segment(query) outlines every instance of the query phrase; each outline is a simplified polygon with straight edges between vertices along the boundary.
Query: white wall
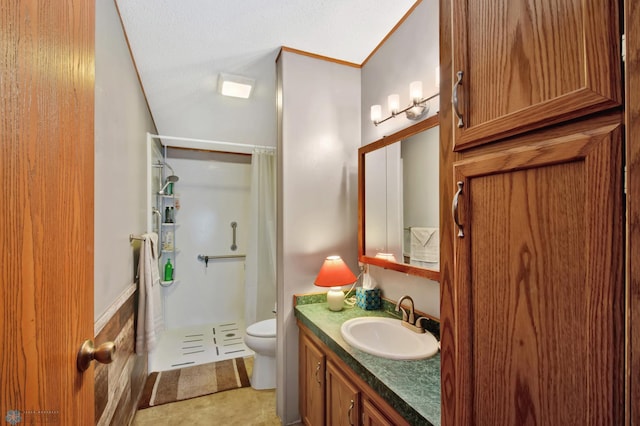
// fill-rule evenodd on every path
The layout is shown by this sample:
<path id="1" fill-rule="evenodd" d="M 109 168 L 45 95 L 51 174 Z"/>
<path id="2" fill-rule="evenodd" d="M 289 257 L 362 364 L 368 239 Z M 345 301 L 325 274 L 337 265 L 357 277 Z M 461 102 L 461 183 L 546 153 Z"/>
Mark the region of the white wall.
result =
<path id="1" fill-rule="evenodd" d="M 320 291 L 312 284 L 326 256 L 338 253 L 353 270 L 357 274 L 357 152 L 360 142 L 360 69 L 295 54 L 283 51 L 278 62 L 278 73 L 280 96 L 278 162 L 278 257 L 277 274 L 278 296 L 278 354 L 277 412 L 285 424 L 298 420 L 298 332 L 293 312 L 292 299 L 293 294 Z"/>
<path id="2" fill-rule="evenodd" d="M 228 259 L 210 260 L 207 265 L 197 259 L 198 254 L 215 255 L 246 254 L 249 219 L 249 201 L 251 177 L 251 160 L 249 156 L 211 153 L 169 148 L 166 162 L 172 166 L 180 180 L 174 184 L 174 192 L 178 198 L 180 209 L 176 211 L 174 241 L 178 251 L 173 261 L 175 283 L 163 289 L 165 317 L 165 328 L 171 329 L 203 324 L 243 320 L 245 301 L 244 259 Z M 237 222 L 236 237 L 237 251 L 231 251 L 232 237 L 231 222 Z"/>
<path id="3" fill-rule="evenodd" d="M 146 131 L 155 132 L 155 128 L 149 112 L 134 68 L 114 2 L 110 0 L 96 1 L 95 66 L 95 257 L 94 284 L 94 318 L 99 318 L 134 281 L 134 246 L 129 243 L 129 233 L 144 233 L 146 223 Z"/>
<path id="4" fill-rule="evenodd" d="M 416 123 L 401 115 L 375 127 L 370 120 L 370 105 L 382 104 L 383 118 L 387 116 L 387 96 L 393 93 L 399 94 L 401 107 L 409 106 L 409 83 L 420 79 L 423 83 L 423 94 L 428 96 L 436 92 L 435 81 L 435 71 L 439 61 L 439 16 L 437 0 L 423 0 L 405 21 L 367 62 L 362 69 L 361 126 L 362 146 Z M 439 284 L 432 281 L 371 266 L 370 271 L 382 290 L 385 297 L 396 300 L 407 293 L 413 298 L 417 309 L 439 317 Z M 439 98 L 430 101 L 430 111 L 427 116 L 437 113 Z"/>

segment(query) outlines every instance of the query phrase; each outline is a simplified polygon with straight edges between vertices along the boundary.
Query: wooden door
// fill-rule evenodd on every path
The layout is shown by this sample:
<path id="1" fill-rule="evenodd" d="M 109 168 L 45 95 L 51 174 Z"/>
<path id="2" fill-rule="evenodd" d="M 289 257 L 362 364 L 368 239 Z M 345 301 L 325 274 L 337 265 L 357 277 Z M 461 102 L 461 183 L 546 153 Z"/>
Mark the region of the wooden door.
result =
<path id="1" fill-rule="evenodd" d="M 326 415 L 327 425 L 336 426 L 347 426 L 360 425 L 360 392 L 358 388 L 350 382 L 337 366 L 328 360 L 326 370 Z"/>
<path id="2" fill-rule="evenodd" d="M 552 0 L 516 0 L 506 1 L 484 0 L 476 1 L 454 0 L 452 8 L 453 24 L 453 64 L 451 75 L 454 83 L 461 77 L 457 89 L 458 107 L 462 122 L 453 114 L 454 149 L 459 150 L 616 106 L 621 104 L 620 38 L 618 1 L 602 0 L 571 0 L 559 2 Z"/>
<path id="3" fill-rule="evenodd" d="M 454 179 L 463 185 L 458 200 L 458 218 L 464 235 L 455 239 L 454 313 L 455 410 L 445 424 L 468 425 L 620 425 L 624 418 L 624 320 L 622 150 L 620 113 L 525 136 L 511 142 L 510 148 L 471 157 L 454 163 Z"/>
<path id="4" fill-rule="evenodd" d="M 300 372 L 300 408 L 302 420 L 305 425 L 314 426 L 323 426 L 325 422 L 325 355 L 310 340 L 302 331 L 300 334 L 300 360 L 299 364 Z"/>
<path id="5" fill-rule="evenodd" d="M 94 54 L 94 0 L 16 0 L 3 2 L 0 11 L 0 186 L 2 190 L 3 213 L 0 222 L 0 299 L 3 305 L 0 315 L 0 417 L 8 424 L 90 425 L 94 422 L 93 367 L 81 375 L 76 369 L 76 354 L 83 340 L 93 338 L 93 274 Z"/>

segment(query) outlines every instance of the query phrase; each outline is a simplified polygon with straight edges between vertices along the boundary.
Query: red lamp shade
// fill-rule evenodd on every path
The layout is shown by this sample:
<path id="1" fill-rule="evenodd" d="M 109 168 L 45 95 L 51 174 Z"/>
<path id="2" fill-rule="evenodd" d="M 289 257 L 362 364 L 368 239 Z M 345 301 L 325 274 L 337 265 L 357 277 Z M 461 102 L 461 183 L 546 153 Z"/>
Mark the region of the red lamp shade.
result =
<path id="1" fill-rule="evenodd" d="M 325 260 L 314 282 L 316 286 L 327 287 L 332 287 L 327 293 L 327 300 L 328 306 L 331 311 L 338 311 L 343 308 L 344 298 L 344 294 L 340 287 L 349 284 L 355 283 L 357 279 L 355 276 L 339 256 L 328 256 Z"/>
<path id="2" fill-rule="evenodd" d="M 316 286 L 327 287 L 336 287 L 354 283 L 357 279 L 356 277 L 341 258 L 340 256 L 328 256 L 325 260 L 316 278 L 314 283 Z"/>

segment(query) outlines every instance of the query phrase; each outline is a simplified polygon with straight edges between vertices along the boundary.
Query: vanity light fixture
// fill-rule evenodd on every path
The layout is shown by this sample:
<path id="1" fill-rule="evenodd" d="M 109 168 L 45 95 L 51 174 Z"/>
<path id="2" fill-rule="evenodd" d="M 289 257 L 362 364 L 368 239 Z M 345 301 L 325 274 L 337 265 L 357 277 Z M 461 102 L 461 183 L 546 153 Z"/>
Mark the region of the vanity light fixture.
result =
<path id="1" fill-rule="evenodd" d="M 253 88 L 256 80 L 245 77 L 223 73 L 219 73 L 218 88 L 220 93 L 225 96 L 242 98 L 246 99 L 250 97 Z"/>
<path id="2" fill-rule="evenodd" d="M 330 311 L 338 311 L 342 310 L 344 301 L 344 292 L 340 287 L 346 285 L 355 283 L 357 278 L 341 258 L 340 256 L 334 255 L 326 258 L 314 282 L 315 286 L 326 287 L 331 287 L 327 293 L 327 300 Z"/>
<path id="3" fill-rule="evenodd" d="M 415 81 L 410 83 L 410 93 L 411 103 L 407 108 L 400 110 L 399 94 L 393 94 L 388 96 L 388 108 L 390 115 L 381 120 L 381 105 L 371 105 L 370 116 L 371 120 L 376 126 L 405 112 L 407 119 L 414 120 L 418 120 L 422 118 L 428 113 L 429 109 L 428 101 L 438 96 L 438 92 L 426 98 L 423 98 L 421 81 Z"/>

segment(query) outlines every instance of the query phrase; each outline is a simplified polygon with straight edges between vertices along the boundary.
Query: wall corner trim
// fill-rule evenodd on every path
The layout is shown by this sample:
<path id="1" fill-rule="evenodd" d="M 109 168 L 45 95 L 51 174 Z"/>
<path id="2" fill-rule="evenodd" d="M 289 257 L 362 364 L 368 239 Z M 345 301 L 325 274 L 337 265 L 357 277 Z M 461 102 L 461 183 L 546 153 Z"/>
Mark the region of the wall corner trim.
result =
<path id="1" fill-rule="evenodd" d="M 285 46 L 281 46 L 280 52 L 278 54 L 276 61 L 277 62 L 281 55 L 283 51 L 297 54 L 299 55 L 311 57 L 317 59 L 335 63 L 355 68 L 361 68 L 361 65 L 351 62 L 346 61 L 317 54 L 293 48 Z"/>

